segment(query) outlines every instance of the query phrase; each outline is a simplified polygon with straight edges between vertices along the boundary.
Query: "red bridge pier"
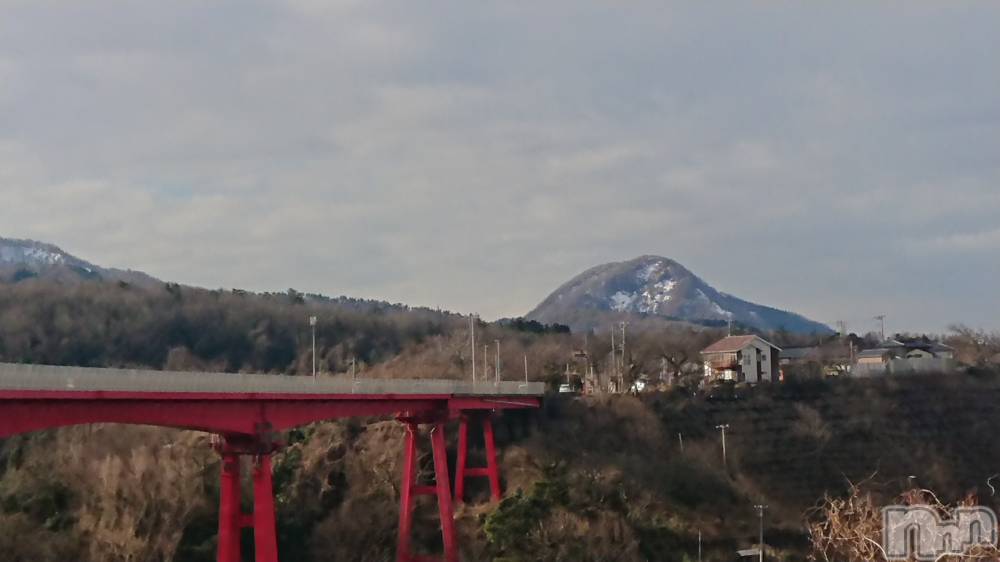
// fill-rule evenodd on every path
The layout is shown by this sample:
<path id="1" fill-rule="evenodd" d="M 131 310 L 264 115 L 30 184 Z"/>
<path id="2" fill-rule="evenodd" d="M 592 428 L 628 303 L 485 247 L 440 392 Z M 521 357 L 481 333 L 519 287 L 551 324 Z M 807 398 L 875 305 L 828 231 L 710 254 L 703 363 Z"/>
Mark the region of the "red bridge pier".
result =
<path id="1" fill-rule="evenodd" d="M 494 434 L 490 412 L 461 413 L 459 420 L 459 429 L 455 484 L 455 500 L 463 503 L 466 480 L 471 477 L 485 477 L 489 479 L 492 501 L 500 501 L 501 497 L 499 470 L 496 458 L 496 451 Z M 468 438 L 469 424 L 473 419 L 478 420 L 483 430 L 486 454 L 486 467 L 471 468 L 467 466 L 468 460 Z"/>
<path id="2" fill-rule="evenodd" d="M 276 531 L 276 521 L 272 475 L 271 456 L 278 446 L 270 440 L 248 435 L 226 435 L 216 445 L 222 458 L 217 562 L 242 562 L 241 529 L 253 528 L 256 562 L 279 562 Z M 241 458 L 251 458 L 253 467 L 253 511 L 249 514 L 243 513 L 241 503 Z"/>
<path id="3" fill-rule="evenodd" d="M 455 535 L 453 507 L 449 480 L 444 420 L 421 420 L 413 418 L 400 418 L 406 429 L 403 471 L 402 477 L 397 549 L 397 562 L 426 562 L 433 559 L 414 555 L 411 548 L 414 501 L 417 496 L 423 495 L 436 496 L 438 507 L 444 550 L 443 562 L 459 562 L 457 541 Z M 435 477 L 434 485 L 420 484 L 417 480 L 417 447 L 421 421 L 430 425 L 430 437 Z"/>
<path id="4" fill-rule="evenodd" d="M 459 413 L 459 434 L 454 499 L 450 487 L 445 436 L 447 418 L 423 417 L 400 417 L 399 421 L 406 426 L 401 492 L 397 550 L 397 562 L 427 562 L 438 560 L 445 562 L 459 562 L 458 544 L 455 532 L 453 500 L 463 501 L 465 481 L 470 477 L 489 477 L 492 501 L 501 500 L 501 492 L 494 436 L 490 412 Z M 414 503 L 416 496 L 436 496 L 444 551 L 442 558 L 438 559 L 414 554 L 411 545 Z M 433 485 L 418 483 L 417 460 L 421 424 L 429 425 L 435 480 Z M 471 419 L 479 420 L 483 429 L 486 446 L 487 466 L 479 468 L 467 468 L 469 423 Z"/>
<path id="5" fill-rule="evenodd" d="M 474 477 L 489 478 L 492 501 L 500 501 L 501 493 L 493 427 L 489 412 L 459 413 L 459 431 L 454 499 L 451 491 L 445 434 L 448 415 L 399 417 L 406 429 L 402 475 L 397 550 L 397 562 L 427 562 L 438 559 L 414 554 L 411 545 L 415 499 L 419 496 L 435 496 L 437 501 L 444 550 L 441 562 L 459 562 L 458 544 L 455 530 L 453 500 L 463 501 L 466 479 Z M 269 428 L 262 428 L 258 435 L 228 434 L 217 439 L 216 447 L 222 459 L 217 557 L 217 562 L 242 562 L 241 531 L 245 528 L 253 528 L 255 558 L 256 562 L 279 562 L 278 553 L 271 456 L 281 445 L 273 439 Z M 477 420 L 484 431 L 487 467 L 467 467 L 469 424 Z M 434 470 L 434 484 L 418 482 L 418 445 L 421 435 L 421 426 L 428 426 Z M 253 509 L 251 513 L 242 512 L 241 459 L 248 459 L 252 462 L 253 490 Z"/>

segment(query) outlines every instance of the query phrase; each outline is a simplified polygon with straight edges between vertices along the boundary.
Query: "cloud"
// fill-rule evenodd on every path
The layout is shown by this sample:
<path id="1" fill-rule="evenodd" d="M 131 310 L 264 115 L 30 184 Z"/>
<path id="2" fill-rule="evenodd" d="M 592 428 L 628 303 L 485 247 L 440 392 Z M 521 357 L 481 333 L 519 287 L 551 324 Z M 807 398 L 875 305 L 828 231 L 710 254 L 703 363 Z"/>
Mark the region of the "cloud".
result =
<path id="1" fill-rule="evenodd" d="M 1000 250 L 1000 227 L 992 230 L 973 232 L 959 233 L 933 238 L 928 245 L 935 250 L 943 251 L 976 252 L 994 253 Z"/>
<path id="2" fill-rule="evenodd" d="M 954 320 L 1000 328 L 981 303 L 1000 262 L 995 211 L 1000 203 L 995 147 L 1000 145 L 1000 75 L 994 72 L 992 27 L 1000 8 L 985 4 L 944 7 L 932 2 L 858 8 L 787 3 L 728 6 L 642 2 L 626 5 L 561 1 L 529 6 L 508 3 L 266 2 L 230 0 L 205 4 L 91 2 L 70 7 L 46 2 L 7 2 L 0 10 L 0 224 L 3 235 L 43 238 L 101 264 L 142 269 L 160 277 L 209 286 L 305 290 L 382 298 L 500 316 L 523 314 L 565 279 L 596 263 L 653 252 L 673 256 L 727 292 L 827 320 L 886 312 L 911 329 L 940 329 Z M 937 258 L 918 262 L 906 249 L 918 243 Z"/>

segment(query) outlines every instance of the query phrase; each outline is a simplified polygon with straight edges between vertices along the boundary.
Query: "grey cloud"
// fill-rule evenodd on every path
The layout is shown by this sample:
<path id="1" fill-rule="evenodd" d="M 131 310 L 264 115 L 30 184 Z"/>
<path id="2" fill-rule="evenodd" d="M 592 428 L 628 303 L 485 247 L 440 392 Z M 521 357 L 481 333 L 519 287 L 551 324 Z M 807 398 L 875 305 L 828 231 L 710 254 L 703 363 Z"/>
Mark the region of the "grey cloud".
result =
<path id="1" fill-rule="evenodd" d="M 352 294 L 499 315 L 523 314 L 564 279 L 598 262 L 657 252 L 676 258 L 728 292 L 830 321 L 844 318 L 860 331 L 874 313 L 888 313 L 899 329 L 942 329 L 953 320 L 1000 328 L 993 285 L 998 269 L 1000 74 L 995 72 L 995 24 L 1000 8 L 991 3 L 821 4 L 754 2 L 723 6 L 696 3 L 559 1 L 542 4 L 441 2 L 295 2 L 136 3 L 6 2 L 0 12 L 0 226 L 4 234 L 47 239 L 98 263 L 143 269 L 165 278 L 205 285 Z"/>

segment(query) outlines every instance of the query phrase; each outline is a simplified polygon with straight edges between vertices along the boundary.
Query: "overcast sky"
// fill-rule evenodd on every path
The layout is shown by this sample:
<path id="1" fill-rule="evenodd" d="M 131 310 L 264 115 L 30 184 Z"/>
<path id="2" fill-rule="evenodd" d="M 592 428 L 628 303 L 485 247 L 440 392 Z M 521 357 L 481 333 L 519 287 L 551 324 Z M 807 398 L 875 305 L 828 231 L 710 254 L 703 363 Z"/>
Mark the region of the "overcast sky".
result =
<path id="1" fill-rule="evenodd" d="M 160 2 L 0 0 L 0 236 L 42 239 L 101 265 L 141 269 L 163 279 L 204 286 L 346 294 L 497 316 L 523 315 L 560 284 L 589 266 L 649 253 L 673 257 L 723 291 L 830 323 L 842 318 L 854 332 L 873 329 L 872 315 L 886 313 L 889 330 L 942 330 L 953 321 L 1000 330 L 1000 2 L 625 2 L 574 0 L 543 2 L 390 2 L 359 0 Z"/>

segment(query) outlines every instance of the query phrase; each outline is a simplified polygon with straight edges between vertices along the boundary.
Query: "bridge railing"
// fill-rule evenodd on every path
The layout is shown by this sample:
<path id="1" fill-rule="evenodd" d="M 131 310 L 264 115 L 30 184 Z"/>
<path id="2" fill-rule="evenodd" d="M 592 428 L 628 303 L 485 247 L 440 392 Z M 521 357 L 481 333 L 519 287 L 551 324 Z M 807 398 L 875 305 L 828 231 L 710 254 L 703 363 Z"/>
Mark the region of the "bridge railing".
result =
<path id="1" fill-rule="evenodd" d="M 514 395 L 537 396 L 544 393 L 544 383 L 505 381 L 499 383 L 450 380 L 406 379 L 357 379 L 323 376 L 318 377 L 225 373 L 189 372 L 49 366 L 0 363 L 0 389 L 20 390 L 142 392 L 241 393 L 302 394 L 381 394 L 420 395 L 424 394 L 479 395 Z"/>

